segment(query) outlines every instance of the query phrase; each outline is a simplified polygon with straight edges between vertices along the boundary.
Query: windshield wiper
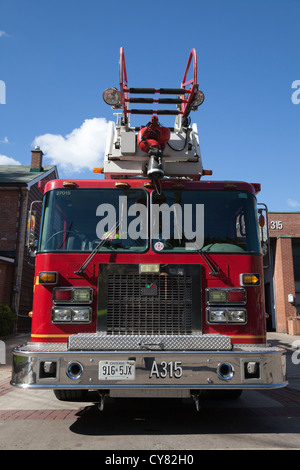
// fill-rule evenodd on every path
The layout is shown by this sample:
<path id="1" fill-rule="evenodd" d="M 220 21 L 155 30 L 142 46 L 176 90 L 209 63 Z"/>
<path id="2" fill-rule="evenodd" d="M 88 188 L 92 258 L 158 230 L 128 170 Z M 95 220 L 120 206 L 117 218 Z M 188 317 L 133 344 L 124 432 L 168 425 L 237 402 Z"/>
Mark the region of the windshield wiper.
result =
<path id="1" fill-rule="evenodd" d="M 220 273 L 220 269 L 216 264 L 214 265 L 206 253 L 202 251 L 202 248 L 198 249 L 198 251 L 201 256 L 204 260 L 210 269 L 213 271 L 209 272 L 209 274 L 213 276 L 218 276 Z"/>
<path id="2" fill-rule="evenodd" d="M 199 248 L 196 243 L 192 241 L 191 243 L 193 244 L 197 251 L 210 269 L 211 269 L 211 272 L 208 273 L 213 276 L 217 276 L 220 274 L 220 270 L 219 266 L 215 263 L 212 262 L 209 257 L 205 252 L 203 252 L 202 248 Z"/>
<path id="3" fill-rule="evenodd" d="M 220 273 L 220 269 L 218 265 L 213 263 L 205 252 L 204 253 L 201 247 L 200 249 L 194 241 L 191 241 L 192 245 L 193 244 L 197 251 L 210 269 L 211 269 L 211 272 L 209 274 L 213 276 L 218 276 Z M 177 227 L 180 231 L 180 227 L 179 222 L 175 213 L 175 215 L 174 219 Z"/>
<path id="4" fill-rule="evenodd" d="M 74 274 L 78 275 L 82 275 L 89 264 L 96 254 L 100 247 L 104 245 L 104 244 L 111 235 L 112 232 L 116 232 L 119 226 L 119 221 L 117 221 L 115 225 L 109 230 L 108 231 L 105 237 L 106 238 L 101 239 L 100 241 L 92 251 L 84 262 L 77 271 L 74 271 Z"/>

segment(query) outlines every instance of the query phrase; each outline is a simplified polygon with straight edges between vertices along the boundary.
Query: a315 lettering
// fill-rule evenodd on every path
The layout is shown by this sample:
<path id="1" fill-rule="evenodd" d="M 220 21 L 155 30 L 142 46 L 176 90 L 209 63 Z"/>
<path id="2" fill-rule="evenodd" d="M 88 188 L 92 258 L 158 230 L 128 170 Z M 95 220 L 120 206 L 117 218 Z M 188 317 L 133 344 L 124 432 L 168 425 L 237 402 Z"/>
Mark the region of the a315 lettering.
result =
<path id="1" fill-rule="evenodd" d="M 182 376 L 183 371 L 181 366 L 183 362 L 179 361 L 171 361 L 169 362 L 163 361 L 159 364 L 158 365 L 156 361 L 153 361 L 150 373 L 149 378 L 155 377 L 160 378 L 181 378 Z"/>

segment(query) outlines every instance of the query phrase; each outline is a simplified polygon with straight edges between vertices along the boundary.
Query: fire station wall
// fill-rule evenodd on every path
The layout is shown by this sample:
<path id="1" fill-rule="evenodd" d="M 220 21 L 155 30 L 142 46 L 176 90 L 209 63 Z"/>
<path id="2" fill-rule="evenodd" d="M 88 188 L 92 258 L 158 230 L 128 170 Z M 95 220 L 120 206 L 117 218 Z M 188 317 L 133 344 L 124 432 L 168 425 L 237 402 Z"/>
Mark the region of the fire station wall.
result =
<path id="1" fill-rule="evenodd" d="M 0 225 L 1 229 L 0 236 L 0 251 L 1 255 L 10 257 L 14 258 L 16 253 L 18 237 L 18 227 L 20 204 L 20 191 L 18 187 L 14 189 L 1 189 L 0 196 Z"/>
<path id="2" fill-rule="evenodd" d="M 15 275 L 19 225 L 21 202 L 21 197 L 20 188 L 16 187 L 14 188 L 0 188 L 0 257 L 3 259 L 0 259 L 0 303 L 13 307 L 13 288 Z"/>
<path id="3" fill-rule="evenodd" d="M 297 310 L 300 312 L 300 301 L 298 307 L 297 305 L 300 295 L 300 257 L 298 253 L 300 245 L 300 212 L 287 213 L 269 212 L 269 233 L 271 242 L 272 258 L 271 268 L 273 280 L 272 290 L 274 298 L 273 300 L 274 308 L 271 312 L 273 319 L 273 325 L 278 332 L 292 334 L 300 334 L 300 316 Z M 270 278 L 270 273 L 266 272 L 265 281 Z M 299 286 L 299 293 L 297 292 Z"/>
<path id="4" fill-rule="evenodd" d="M 0 262 L 0 303 L 6 305 L 12 306 L 12 292 L 14 277 L 14 271 L 15 267 L 14 263 L 4 262 Z"/>

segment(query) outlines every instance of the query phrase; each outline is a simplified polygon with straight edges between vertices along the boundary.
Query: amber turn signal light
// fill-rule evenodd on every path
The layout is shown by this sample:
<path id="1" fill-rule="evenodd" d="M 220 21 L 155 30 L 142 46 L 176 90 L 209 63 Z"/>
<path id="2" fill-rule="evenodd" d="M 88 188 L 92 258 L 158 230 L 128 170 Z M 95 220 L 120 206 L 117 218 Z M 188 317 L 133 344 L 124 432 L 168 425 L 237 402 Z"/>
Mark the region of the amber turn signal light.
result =
<path id="1" fill-rule="evenodd" d="M 241 274 L 241 285 L 244 286 L 255 286 L 260 285 L 260 275 L 258 274 L 249 273 L 247 274 Z"/>
<path id="2" fill-rule="evenodd" d="M 55 285 L 57 284 L 58 276 L 57 272 L 40 272 L 38 278 L 38 280 L 39 284 L 46 285 Z"/>

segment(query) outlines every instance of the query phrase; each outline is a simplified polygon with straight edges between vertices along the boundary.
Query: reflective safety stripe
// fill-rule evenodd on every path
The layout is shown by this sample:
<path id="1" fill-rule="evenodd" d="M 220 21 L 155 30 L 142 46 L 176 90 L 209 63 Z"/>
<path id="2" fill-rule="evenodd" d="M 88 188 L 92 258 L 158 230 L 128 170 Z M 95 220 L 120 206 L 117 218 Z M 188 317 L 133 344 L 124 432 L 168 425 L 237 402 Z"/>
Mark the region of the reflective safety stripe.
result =
<path id="1" fill-rule="evenodd" d="M 260 338 L 266 339 L 266 336 L 264 335 L 228 335 L 233 339 L 238 339 L 236 338 L 241 339 L 241 338 L 244 339 L 262 339 Z"/>
<path id="2" fill-rule="evenodd" d="M 47 334 L 32 334 L 31 337 L 34 338 L 63 338 L 67 338 L 72 335 L 70 334 L 53 334 L 55 335 Z"/>

